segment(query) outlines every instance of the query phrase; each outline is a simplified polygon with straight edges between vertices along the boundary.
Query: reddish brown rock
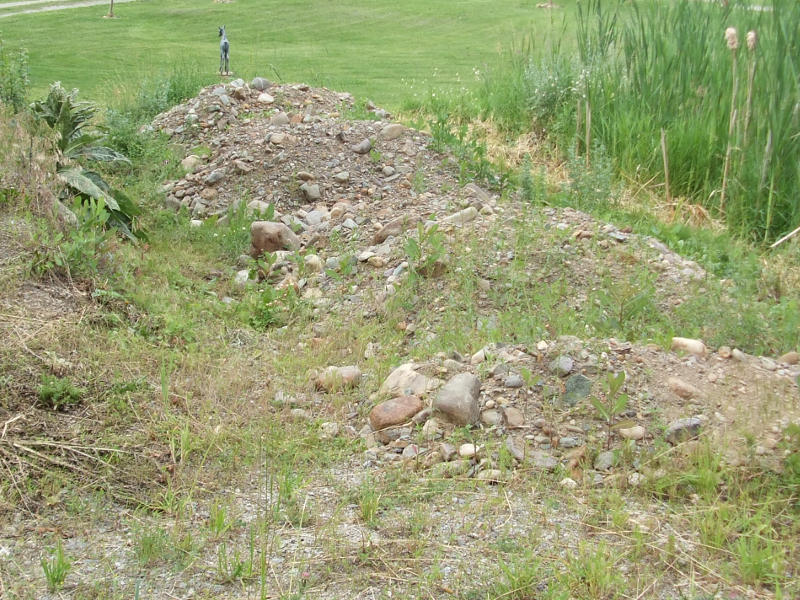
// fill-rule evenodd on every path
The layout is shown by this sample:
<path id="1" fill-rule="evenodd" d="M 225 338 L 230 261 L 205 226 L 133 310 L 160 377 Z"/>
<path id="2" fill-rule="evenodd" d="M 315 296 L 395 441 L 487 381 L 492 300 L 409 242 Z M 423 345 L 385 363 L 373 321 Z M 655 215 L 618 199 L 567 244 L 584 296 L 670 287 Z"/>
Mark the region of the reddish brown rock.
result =
<path id="1" fill-rule="evenodd" d="M 378 432 L 392 426 L 401 425 L 409 422 L 413 416 L 423 409 L 423 402 L 418 396 L 402 396 L 382 402 L 374 407 L 369 414 L 369 419 L 372 430 Z"/>
<path id="2" fill-rule="evenodd" d="M 701 394 L 700 390 L 694 386 L 676 377 L 671 377 L 666 381 L 669 387 L 675 394 L 684 399 L 698 398 Z"/>
<path id="3" fill-rule="evenodd" d="M 778 358 L 778 362 L 790 365 L 797 365 L 800 361 L 800 354 L 794 351 L 790 351 Z"/>
<path id="4" fill-rule="evenodd" d="M 505 407 L 504 409 L 506 420 L 507 426 L 510 428 L 519 428 L 523 427 L 525 423 L 525 419 L 523 413 L 516 408 L 512 407 Z"/>
<path id="5" fill-rule="evenodd" d="M 389 222 L 380 229 L 373 237 L 373 244 L 382 244 L 389 236 L 398 236 L 406 229 L 415 225 L 419 221 L 419 217 L 404 215 Z"/>

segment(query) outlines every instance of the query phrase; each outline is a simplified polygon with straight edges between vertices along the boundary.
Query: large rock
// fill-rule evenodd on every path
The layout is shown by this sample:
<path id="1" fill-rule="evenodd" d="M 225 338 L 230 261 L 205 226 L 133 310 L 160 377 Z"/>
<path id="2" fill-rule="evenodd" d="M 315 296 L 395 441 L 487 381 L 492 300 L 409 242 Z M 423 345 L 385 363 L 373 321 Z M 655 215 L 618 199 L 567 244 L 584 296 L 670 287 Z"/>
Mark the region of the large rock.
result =
<path id="1" fill-rule="evenodd" d="M 433 379 L 415 371 L 413 363 L 406 363 L 396 368 L 386 379 L 381 386 L 379 393 L 383 395 L 398 396 L 408 395 L 421 396 L 438 387 L 440 383 L 438 379 Z"/>
<path id="2" fill-rule="evenodd" d="M 214 170 L 204 178 L 204 183 L 208 185 L 212 185 L 217 183 L 225 177 L 226 173 L 226 168 L 219 168 Z"/>
<path id="3" fill-rule="evenodd" d="M 474 375 L 466 373 L 456 375 L 447 382 L 439 392 L 433 403 L 433 410 L 439 413 L 447 420 L 457 425 L 477 424 L 480 417 L 479 398 L 481 387 L 480 380 Z"/>
<path id="4" fill-rule="evenodd" d="M 369 420 L 373 431 L 378 432 L 392 426 L 408 423 L 412 417 L 423 409 L 423 402 L 418 396 L 402 396 L 379 403 L 369 412 Z"/>
<path id="5" fill-rule="evenodd" d="M 300 246 L 300 240 L 291 229 L 284 224 L 267 221 L 254 221 L 251 226 L 251 248 L 250 252 L 251 256 L 256 257 L 260 256 L 266 252 L 273 252 L 279 250 L 297 250 Z"/>
<path id="6" fill-rule="evenodd" d="M 352 151 L 358 154 L 367 154 L 372 148 L 372 143 L 370 139 L 366 138 L 357 144 L 351 146 Z"/>
<path id="7" fill-rule="evenodd" d="M 260 77 L 256 77 L 250 82 L 250 87 L 254 89 L 262 92 L 267 89 L 272 85 L 270 81 L 264 78 Z"/>
<path id="8" fill-rule="evenodd" d="M 490 194 L 484 190 L 474 183 L 470 183 L 463 187 L 464 192 L 475 197 L 482 202 L 485 203 L 489 202 L 491 198 Z"/>
<path id="9" fill-rule="evenodd" d="M 316 374 L 315 381 L 316 386 L 327 391 L 334 391 L 338 389 L 353 387 L 357 386 L 361 379 L 362 374 L 360 370 L 357 366 L 350 365 L 340 367 L 334 366 L 330 366 L 320 373 Z"/>
<path id="10" fill-rule="evenodd" d="M 316 201 L 321 199 L 321 195 L 320 186 L 317 184 L 305 183 L 300 186 L 300 188 L 306 199 L 312 202 Z"/>
<path id="11" fill-rule="evenodd" d="M 698 398 L 701 394 L 699 389 L 677 377 L 670 377 L 667 381 L 668 386 L 675 394 L 684 399 Z"/>
<path id="12" fill-rule="evenodd" d="M 381 129 L 380 135 L 382 139 L 387 140 L 393 140 L 401 136 L 405 130 L 404 126 L 400 124 L 388 124 Z"/>
<path id="13" fill-rule="evenodd" d="M 704 356 L 708 350 L 705 345 L 701 340 L 679 337 L 672 337 L 671 348 L 674 351 L 682 351 L 699 356 Z"/>
<path id="14" fill-rule="evenodd" d="M 593 463 L 594 469 L 598 471 L 607 471 L 617 464 L 617 454 L 613 451 L 603 451 L 598 454 Z"/>
<path id="15" fill-rule="evenodd" d="M 512 436 L 508 436 L 506 439 L 505 446 L 510 455 L 518 462 L 523 462 L 525 458 L 526 448 L 524 440 L 516 438 Z"/>
<path id="16" fill-rule="evenodd" d="M 548 453 L 541 450 L 536 450 L 526 455 L 526 459 L 530 462 L 533 467 L 541 470 L 552 471 L 556 469 L 558 465 L 558 460 Z"/>
<path id="17" fill-rule="evenodd" d="M 483 411 L 480 416 L 481 422 L 487 426 L 503 426 L 505 421 L 505 416 L 503 412 L 495 408 L 491 408 Z"/>
<path id="18" fill-rule="evenodd" d="M 270 124 L 276 126 L 287 125 L 290 123 L 290 119 L 287 113 L 283 112 L 284 111 L 279 111 L 273 115 L 270 119 Z"/>
<path id="19" fill-rule="evenodd" d="M 549 365 L 549 369 L 558 376 L 566 376 L 573 370 L 574 362 L 569 356 L 563 355 L 558 355 Z"/>
<path id="20" fill-rule="evenodd" d="M 512 407 L 505 407 L 504 409 L 506 424 L 509 428 L 520 428 L 524 426 L 525 422 L 525 418 L 523 413 L 519 409 Z"/>
<path id="21" fill-rule="evenodd" d="M 418 216 L 403 215 L 385 224 L 373 237 L 372 244 L 382 244 L 388 237 L 400 235 L 406 228 L 414 226 L 419 220 Z"/>
<path id="22" fill-rule="evenodd" d="M 699 435 L 702 428 L 702 421 L 694 416 L 690 418 L 684 418 L 673 421 L 668 427 L 665 433 L 665 437 L 668 442 L 674 445 L 695 438 Z"/>
<path id="23" fill-rule="evenodd" d="M 588 397 L 591 393 L 592 383 L 590 379 L 581 374 L 575 374 L 568 378 L 565 385 L 565 391 L 563 397 L 563 403 L 568 407 L 572 407 L 576 405 L 582 400 Z"/>
<path id="24" fill-rule="evenodd" d="M 192 174 L 202 163 L 202 158 L 194 154 L 188 156 L 181 161 L 181 165 L 184 170 Z"/>
<path id="25" fill-rule="evenodd" d="M 441 220 L 444 223 L 456 225 L 463 225 L 474 220 L 478 217 L 478 211 L 475 207 L 471 206 L 445 217 Z"/>
<path id="26" fill-rule="evenodd" d="M 618 430 L 620 436 L 626 439 L 635 440 L 640 440 L 644 438 L 646 434 L 646 431 L 644 427 L 640 425 L 636 425 L 629 428 L 622 428 Z"/>

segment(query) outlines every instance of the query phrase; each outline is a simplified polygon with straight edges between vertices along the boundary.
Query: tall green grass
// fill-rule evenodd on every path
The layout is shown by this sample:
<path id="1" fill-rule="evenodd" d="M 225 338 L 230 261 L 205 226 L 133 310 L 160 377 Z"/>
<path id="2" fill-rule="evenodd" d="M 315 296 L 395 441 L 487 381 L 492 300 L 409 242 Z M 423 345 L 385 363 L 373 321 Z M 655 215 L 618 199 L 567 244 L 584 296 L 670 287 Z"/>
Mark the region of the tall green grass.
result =
<path id="1" fill-rule="evenodd" d="M 613 158 L 616 169 L 648 182 L 666 183 L 660 131 L 665 131 L 671 195 L 699 203 L 724 215 L 731 230 L 754 241 L 770 241 L 800 224 L 800 97 L 800 4 L 792 0 L 776 0 L 765 10 L 755 10 L 743 1 L 732 1 L 728 7 L 689 0 L 628 3 L 592 0 L 577 6 L 576 52 L 564 52 L 558 44 L 542 56 L 512 54 L 504 70 L 486 75 L 477 97 L 481 110 L 511 133 L 532 128 L 555 136 L 563 147 L 585 152 L 587 103 L 590 110 L 590 147 L 599 142 Z M 727 27 L 738 29 L 739 50 L 730 50 L 723 36 Z M 757 32 L 758 44 L 750 51 L 744 39 L 749 30 Z M 730 166 L 724 193 L 722 184 L 727 154 Z"/>

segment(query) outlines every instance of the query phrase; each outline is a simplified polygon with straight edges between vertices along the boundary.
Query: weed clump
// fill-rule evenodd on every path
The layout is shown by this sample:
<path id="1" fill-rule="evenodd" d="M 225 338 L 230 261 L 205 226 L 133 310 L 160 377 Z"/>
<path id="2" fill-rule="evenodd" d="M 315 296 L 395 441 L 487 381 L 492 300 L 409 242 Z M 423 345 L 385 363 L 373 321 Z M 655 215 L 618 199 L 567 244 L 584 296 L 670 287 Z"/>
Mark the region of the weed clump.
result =
<path id="1" fill-rule="evenodd" d="M 0 41 L 0 101 L 12 108 L 13 112 L 17 113 L 24 109 L 30 83 L 29 78 L 28 57 L 27 52 L 24 48 L 20 48 L 15 51 L 6 48 L 1 38 Z"/>
<path id="2" fill-rule="evenodd" d="M 43 374 L 41 377 L 41 383 L 38 389 L 38 397 L 41 403 L 47 407 L 55 410 L 59 410 L 79 403 L 85 394 L 85 390 L 76 386 L 68 379 Z"/>
<path id="3" fill-rule="evenodd" d="M 52 593 L 58 592 L 62 587 L 71 567 L 71 561 L 65 556 L 60 539 L 55 548 L 51 551 L 51 555 L 50 559 L 42 558 L 40 562 L 46 579 L 48 590 Z"/>

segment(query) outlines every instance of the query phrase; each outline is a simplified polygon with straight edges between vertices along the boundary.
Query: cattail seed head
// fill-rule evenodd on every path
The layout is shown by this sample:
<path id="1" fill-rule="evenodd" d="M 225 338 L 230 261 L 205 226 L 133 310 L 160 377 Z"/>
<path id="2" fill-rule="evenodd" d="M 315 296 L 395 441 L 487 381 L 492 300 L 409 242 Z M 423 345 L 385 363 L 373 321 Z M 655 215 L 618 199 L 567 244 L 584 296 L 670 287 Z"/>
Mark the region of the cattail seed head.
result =
<path id="1" fill-rule="evenodd" d="M 746 41 L 748 49 L 751 52 L 755 51 L 757 44 L 758 38 L 757 34 L 755 30 L 752 30 L 747 33 L 746 37 Z"/>
<path id="2" fill-rule="evenodd" d="M 739 46 L 738 36 L 736 28 L 732 27 L 728 27 L 725 32 L 725 36 L 728 48 L 733 51 L 737 50 Z"/>

